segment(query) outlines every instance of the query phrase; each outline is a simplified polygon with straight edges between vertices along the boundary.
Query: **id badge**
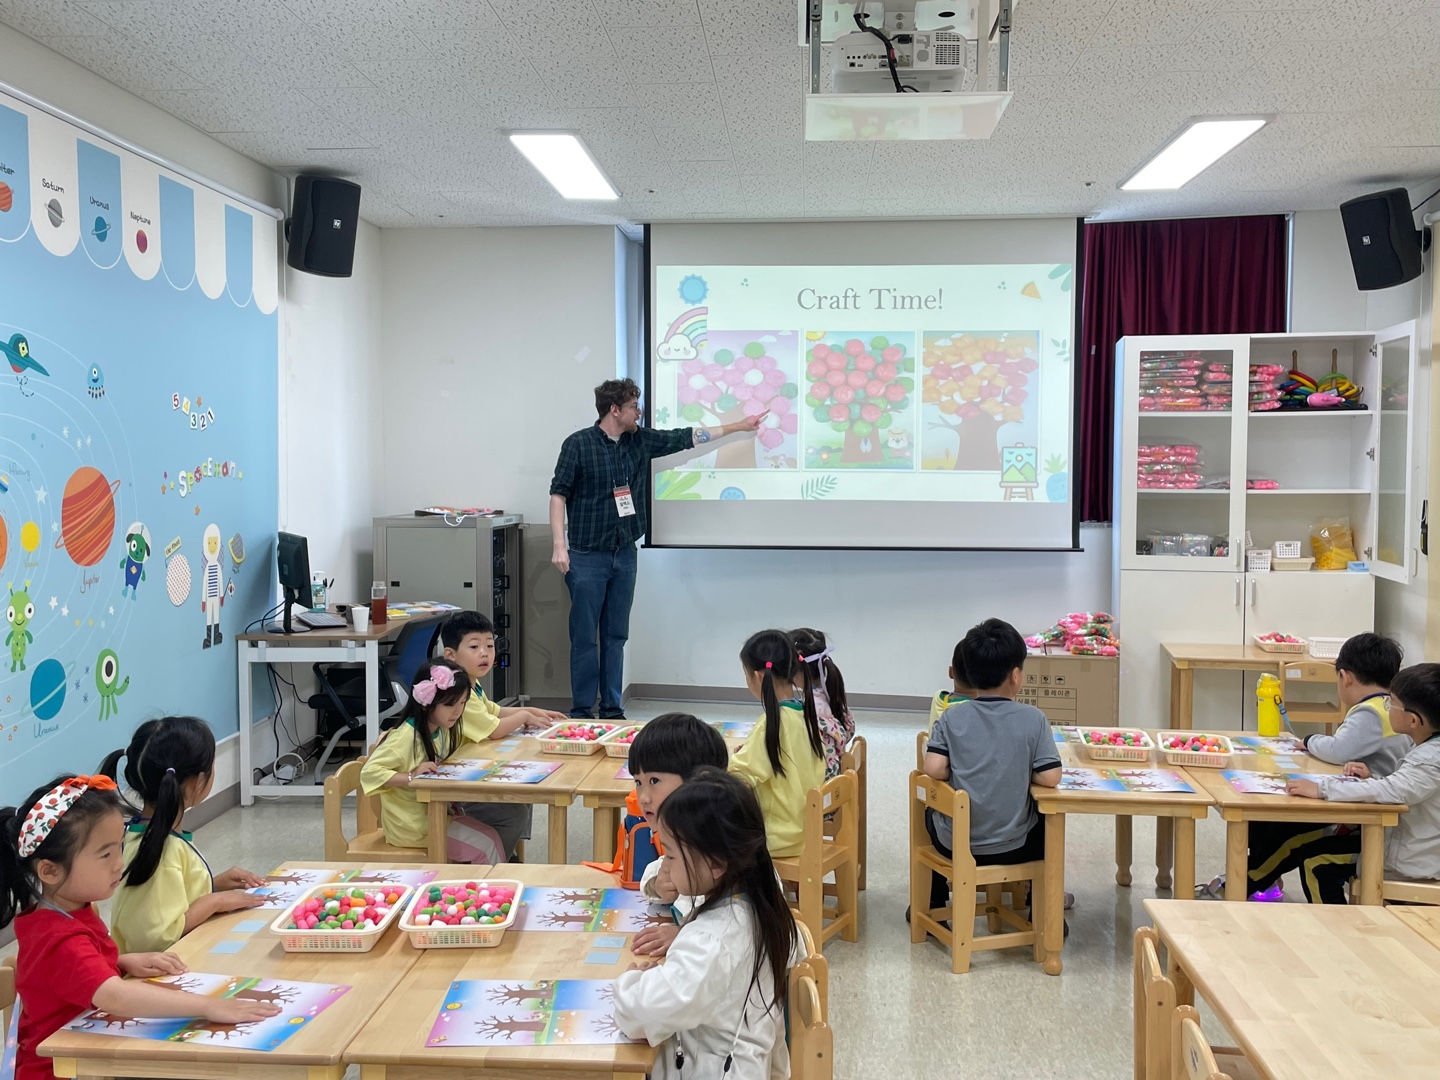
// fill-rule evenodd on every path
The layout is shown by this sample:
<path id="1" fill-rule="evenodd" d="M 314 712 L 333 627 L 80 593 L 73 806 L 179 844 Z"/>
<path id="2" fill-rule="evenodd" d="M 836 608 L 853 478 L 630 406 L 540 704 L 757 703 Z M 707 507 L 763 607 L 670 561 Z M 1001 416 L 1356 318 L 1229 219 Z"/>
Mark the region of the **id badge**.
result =
<path id="1" fill-rule="evenodd" d="M 618 517 L 634 516 L 636 512 L 630 487 L 627 485 L 615 487 L 613 491 Z"/>

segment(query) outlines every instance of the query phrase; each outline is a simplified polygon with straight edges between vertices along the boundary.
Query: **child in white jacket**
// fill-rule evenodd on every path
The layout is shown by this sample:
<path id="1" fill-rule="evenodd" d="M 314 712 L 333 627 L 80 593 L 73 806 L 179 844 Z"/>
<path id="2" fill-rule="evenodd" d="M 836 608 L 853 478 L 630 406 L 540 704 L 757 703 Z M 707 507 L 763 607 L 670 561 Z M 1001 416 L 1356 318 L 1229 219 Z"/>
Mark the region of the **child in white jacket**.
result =
<path id="1" fill-rule="evenodd" d="M 622 1033 L 661 1048 L 650 1077 L 661 1080 L 781 1080 L 790 1074 L 785 1030 L 788 972 L 798 945 L 797 930 L 767 850 L 765 824 L 755 793 L 742 781 L 707 766 L 670 794 L 659 810 L 659 832 L 670 879 L 681 894 L 703 898 L 670 944 L 663 966 L 634 966 L 615 982 L 613 1015 Z"/>

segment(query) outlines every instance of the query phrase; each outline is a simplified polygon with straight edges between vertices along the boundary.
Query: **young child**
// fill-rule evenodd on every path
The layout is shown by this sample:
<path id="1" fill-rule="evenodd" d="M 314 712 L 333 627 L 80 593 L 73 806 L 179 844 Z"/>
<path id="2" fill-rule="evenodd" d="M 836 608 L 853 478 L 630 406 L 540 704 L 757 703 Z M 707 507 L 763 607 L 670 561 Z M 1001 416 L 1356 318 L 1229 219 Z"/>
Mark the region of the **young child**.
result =
<path id="1" fill-rule="evenodd" d="M 1319 783 L 1295 778 L 1287 782 L 1288 794 L 1339 802 L 1404 803 L 1410 807 L 1395 827 L 1386 830 L 1384 869 L 1385 875 L 1424 880 L 1440 879 L 1440 738 L 1440 663 L 1422 663 L 1400 670 L 1391 681 L 1389 719 L 1397 733 L 1408 735 L 1416 744 L 1390 776 L 1378 777 L 1362 762 L 1348 762 L 1344 768 L 1345 776 L 1360 779 L 1329 778 Z M 1354 872 L 1353 857 L 1360 851 L 1360 832 L 1352 831 L 1319 837 L 1292 851 L 1279 872 L 1299 867 L 1307 900 L 1330 904 L 1345 904 L 1345 884 Z"/>
<path id="2" fill-rule="evenodd" d="M 943 689 L 936 692 L 930 711 L 929 730 L 933 732 L 937 720 L 950 706 L 973 699 L 976 695 L 976 691 L 969 681 L 965 670 L 964 643 L 963 639 L 955 644 L 949 674 L 954 688 L 948 691 Z"/>
<path id="3" fill-rule="evenodd" d="M 495 628 L 487 617 L 475 611 L 461 611 L 453 615 L 442 625 L 441 638 L 445 658 L 456 663 L 464 670 L 472 687 L 471 696 L 466 702 L 460 730 L 460 741 L 478 743 L 503 740 L 524 727 L 547 727 L 568 719 L 567 714 L 528 707 L 501 707 L 487 697 L 480 683 L 495 664 Z M 504 846 L 507 861 L 514 857 L 519 841 L 530 837 L 533 806 L 526 804 L 487 803 L 458 804 L 457 809 L 463 816 L 487 824 L 498 833 Z"/>
<path id="4" fill-rule="evenodd" d="M 1390 722 L 1389 686 L 1402 664 L 1403 651 L 1397 642 L 1373 633 L 1363 633 L 1346 639 L 1335 662 L 1340 703 L 1348 711 L 1334 734 L 1315 734 L 1304 738 L 1306 753 L 1335 766 L 1355 760 L 1366 765 L 1373 776 L 1384 777 L 1394 772 L 1413 744 L 1406 735 L 1396 733 Z M 1293 849 L 1311 843 L 1332 833 L 1333 827 L 1311 823 L 1277 822 L 1254 822 L 1250 823 L 1247 894 L 1258 900 L 1277 901 L 1284 898 L 1278 867 L 1287 861 Z"/>
<path id="5" fill-rule="evenodd" d="M 401 725 L 391 730 L 368 758 L 361 770 L 361 788 L 366 795 L 379 793 L 381 801 L 381 823 L 388 843 L 411 848 L 427 846 L 430 831 L 427 808 L 419 803 L 411 786 L 416 778 L 435 773 L 441 763 L 461 744 L 456 728 L 471 696 L 471 683 L 462 667 L 449 659 L 424 662 L 417 671 Z M 447 858 L 456 863 L 493 864 L 505 861 L 501 839 L 493 827 L 462 815 L 451 820 L 447 832 Z"/>
<path id="6" fill-rule="evenodd" d="M 970 629 L 963 641 L 963 668 L 978 691 L 973 699 L 947 708 L 936 723 L 925 751 L 923 772 L 969 793 L 971 824 L 968 845 L 977 865 L 1017 864 L 1044 858 L 1044 826 L 1030 791 L 1031 782 L 1048 787 L 1058 786 L 1063 772 L 1048 720 L 1039 708 L 1012 700 L 1021 686 L 1026 650 L 1024 640 L 1009 623 L 991 618 Z M 926 828 L 940 853 L 949 857 L 955 844 L 951 818 L 928 811 Z M 950 902 L 945 878 L 932 874 L 930 908 L 942 908 Z"/>
<path id="7" fill-rule="evenodd" d="M 128 820 L 124 842 L 125 877 L 111 907 L 112 933 L 121 952 L 146 952 L 166 949 L 214 914 L 261 906 L 263 897 L 243 891 L 265 884 L 264 877 L 236 867 L 215 876 L 181 824 L 186 811 L 206 799 L 212 787 L 216 747 L 212 731 L 204 721 L 190 716 L 171 716 L 148 721 L 135 730 L 128 748 L 110 753 L 100 765 L 100 773 L 117 780 L 119 759 L 125 758 L 124 783 L 143 800 L 142 812 Z"/>
<path id="8" fill-rule="evenodd" d="M 755 787 L 767 830 L 769 855 L 779 858 L 798 855 L 803 847 L 803 817 L 808 791 L 822 786 L 825 779 L 824 747 L 809 673 L 791 637 L 782 630 L 765 630 L 751 636 L 742 647 L 740 658 L 749 691 L 764 704 L 764 712 L 752 733 L 730 761 L 729 770 Z"/>
<path id="9" fill-rule="evenodd" d="M 660 966 L 636 965 L 616 980 L 613 997 L 615 1022 L 624 1034 L 662 1047 L 650 1076 L 656 1080 L 679 1080 L 686 1077 L 762 1080 L 789 1075 L 785 1030 L 788 972 L 798 945 L 798 933 L 767 849 L 767 831 L 756 796 L 744 783 L 708 766 L 672 792 L 659 809 L 659 829 L 669 876 L 681 893 L 702 897 L 697 911 L 680 929 Z"/>
<path id="10" fill-rule="evenodd" d="M 635 781 L 635 790 L 627 799 L 627 812 L 644 818 L 653 831 L 657 829 L 657 812 L 668 796 L 703 767 L 725 770 L 729 762 L 729 751 L 718 729 L 687 713 L 666 713 L 641 726 L 629 749 L 629 769 Z M 695 897 L 682 896 L 669 876 L 663 857 L 652 860 L 641 875 L 640 893 L 652 902 L 671 905 L 678 920 L 682 921 L 694 911 Z M 679 930 L 679 921 L 674 926 L 650 927 L 634 936 L 633 950 L 637 955 L 664 956 Z"/>
<path id="11" fill-rule="evenodd" d="M 856 730 L 855 720 L 848 706 L 843 676 L 832 657 L 833 651 L 822 632 L 809 628 L 798 628 L 790 632 L 802 661 L 807 667 L 824 744 L 825 779 L 832 779 L 840 774 L 843 751 L 853 738 Z"/>
<path id="12" fill-rule="evenodd" d="M 202 1017 L 217 1024 L 259 1021 L 280 1012 L 279 1005 L 197 995 L 147 983 L 146 978 L 184 973 L 187 969 L 177 956 L 163 952 L 121 953 L 92 905 L 113 895 L 121 879 L 126 807 L 111 776 L 63 776 L 36 790 L 18 806 L 0 810 L 0 927 L 14 923 L 18 949 L 16 988 L 21 1002 L 15 1080 L 41 1080 L 52 1076 L 52 1060 L 36 1055 L 37 1046 L 84 1010 L 94 1008 L 131 1017 Z"/>

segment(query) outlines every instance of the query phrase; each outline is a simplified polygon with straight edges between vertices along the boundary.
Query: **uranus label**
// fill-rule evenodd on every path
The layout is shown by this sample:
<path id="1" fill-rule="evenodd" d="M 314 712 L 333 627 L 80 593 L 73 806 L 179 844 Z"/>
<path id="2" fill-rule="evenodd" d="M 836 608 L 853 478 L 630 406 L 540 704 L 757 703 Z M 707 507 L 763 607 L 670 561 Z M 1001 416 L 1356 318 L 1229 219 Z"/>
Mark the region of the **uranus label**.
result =
<path id="1" fill-rule="evenodd" d="M 108 269 L 120 260 L 123 249 L 123 214 L 121 202 L 121 164 L 118 156 L 81 139 L 77 141 L 81 240 L 86 252 L 97 266 Z"/>

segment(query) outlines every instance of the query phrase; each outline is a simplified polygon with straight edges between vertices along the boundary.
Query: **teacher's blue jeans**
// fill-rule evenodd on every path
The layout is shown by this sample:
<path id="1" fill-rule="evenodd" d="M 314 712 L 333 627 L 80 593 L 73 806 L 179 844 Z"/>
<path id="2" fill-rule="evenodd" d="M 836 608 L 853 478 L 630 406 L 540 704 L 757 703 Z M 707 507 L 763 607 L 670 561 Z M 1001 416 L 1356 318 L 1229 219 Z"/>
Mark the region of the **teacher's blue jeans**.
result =
<path id="1" fill-rule="evenodd" d="M 637 552 L 632 543 L 613 551 L 570 551 L 570 571 L 564 576 L 571 600 L 569 624 L 572 697 L 571 717 L 593 718 L 598 697 L 600 719 L 622 718 L 623 660 L 636 577 Z"/>

